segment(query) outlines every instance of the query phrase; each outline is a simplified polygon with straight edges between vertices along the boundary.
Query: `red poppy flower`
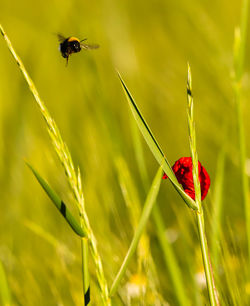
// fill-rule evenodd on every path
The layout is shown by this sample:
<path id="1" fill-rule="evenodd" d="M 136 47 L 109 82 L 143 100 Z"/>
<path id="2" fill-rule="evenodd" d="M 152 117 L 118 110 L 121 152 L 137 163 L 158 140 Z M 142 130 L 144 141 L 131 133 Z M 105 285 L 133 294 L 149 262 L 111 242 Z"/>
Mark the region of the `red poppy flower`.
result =
<path id="1" fill-rule="evenodd" d="M 173 171 L 178 181 L 182 186 L 186 194 L 188 194 L 194 201 L 195 199 L 195 193 L 193 179 L 192 168 L 193 166 L 191 157 L 183 157 L 178 160 L 175 163 L 172 168 Z M 198 168 L 199 176 L 201 191 L 201 200 L 202 200 L 206 197 L 208 190 L 210 186 L 210 178 L 207 172 L 200 162 L 198 162 Z M 163 178 L 163 179 L 167 179 L 169 177 L 165 174 L 164 173 Z"/>

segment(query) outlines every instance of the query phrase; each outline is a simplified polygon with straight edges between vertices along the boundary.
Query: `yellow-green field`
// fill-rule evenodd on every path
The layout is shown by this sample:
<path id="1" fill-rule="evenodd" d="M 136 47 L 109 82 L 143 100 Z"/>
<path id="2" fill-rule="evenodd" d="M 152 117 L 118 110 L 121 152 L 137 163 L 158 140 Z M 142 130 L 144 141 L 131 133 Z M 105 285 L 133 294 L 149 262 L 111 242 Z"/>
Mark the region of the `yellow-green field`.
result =
<path id="1" fill-rule="evenodd" d="M 247 228 L 250 223 L 247 213 L 250 209 L 248 190 L 243 191 L 242 174 L 250 176 L 249 143 L 250 121 L 249 34 L 244 44 L 244 27 L 237 45 L 245 51 L 244 73 L 237 76 L 237 68 L 244 55 L 240 54 L 234 67 L 234 44 L 235 28 L 240 25 L 242 5 L 248 1 L 149 0 L 51 1 L 12 1 L 2 0 L 0 4 L 0 22 L 27 70 L 69 149 L 76 169 L 80 167 L 86 210 L 102 262 L 107 283 L 110 288 L 129 248 L 151 185 L 159 166 L 136 126 L 117 73 L 119 71 L 171 165 L 182 156 L 190 156 L 187 111 L 187 62 L 191 65 L 192 73 L 195 123 L 198 157 L 211 177 L 211 187 L 203 204 L 209 252 L 220 305 L 250 305 L 250 271 Z M 0 34 L 0 300 L 0 305 L 46 306 L 61 305 L 84 305 L 82 284 L 81 241 L 58 212 L 25 163 L 31 164 L 57 193 L 78 220 L 78 210 L 63 168 L 57 156 L 38 106 L 20 70 Z M 150 216 L 138 247 L 132 258 L 116 292 L 111 299 L 113 305 L 209 305 L 209 301 L 195 216 L 195 212 L 188 208 L 168 180 L 163 180 L 156 203 L 160 213 L 167 250 L 163 251 L 155 219 Z M 60 53 L 57 33 L 100 44 L 100 49 L 85 51 L 70 56 L 68 66 Z M 89 253 L 91 305 L 102 305 L 101 293 L 96 274 L 96 264 Z M 238 129 L 244 126 L 244 133 L 241 144 Z M 235 78 L 240 84 L 239 90 L 234 83 Z M 169 270 L 177 265 L 177 272 Z"/>

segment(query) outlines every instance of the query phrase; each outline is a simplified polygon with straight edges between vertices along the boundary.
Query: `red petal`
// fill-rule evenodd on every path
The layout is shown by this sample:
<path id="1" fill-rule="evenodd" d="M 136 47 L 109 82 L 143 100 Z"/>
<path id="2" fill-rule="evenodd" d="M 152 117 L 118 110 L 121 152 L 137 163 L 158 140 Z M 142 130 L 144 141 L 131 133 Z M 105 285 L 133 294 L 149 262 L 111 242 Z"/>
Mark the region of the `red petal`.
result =
<path id="1" fill-rule="evenodd" d="M 178 160 L 175 163 L 172 168 L 173 171 L 178 181 L 182 186 L 186 194 L 187 193 L 194 201 L 195 199 L 195 195 L 193 179 L 192 168 L 193 166 L 191 157 L 183 157 Z M 200 162 L 198 162 L 198 167 L 200 184 L 201 188 L 201 200 L 202 200 L 206 197 L 208 190 L 210 186 L 210 178 L 207 172 Z M 167 179 L 169 177 L 165 174 L 164 173 L 163 178 L 163 179 Z"/>

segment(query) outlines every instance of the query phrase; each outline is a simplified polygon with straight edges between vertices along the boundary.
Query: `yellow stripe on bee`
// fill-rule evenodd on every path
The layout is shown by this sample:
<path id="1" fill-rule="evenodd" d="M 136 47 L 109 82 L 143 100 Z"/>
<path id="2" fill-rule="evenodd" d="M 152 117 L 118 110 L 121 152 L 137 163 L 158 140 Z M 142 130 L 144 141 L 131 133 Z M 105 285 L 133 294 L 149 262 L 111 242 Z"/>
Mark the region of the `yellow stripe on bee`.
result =
<path id="1" fill-rule="evenodd" d="M 75 41 L 81 42 L 80 41 L 78 38 L 74 37 L 70 37 L 69 39 L 68 37 L 68 42 Z"/>

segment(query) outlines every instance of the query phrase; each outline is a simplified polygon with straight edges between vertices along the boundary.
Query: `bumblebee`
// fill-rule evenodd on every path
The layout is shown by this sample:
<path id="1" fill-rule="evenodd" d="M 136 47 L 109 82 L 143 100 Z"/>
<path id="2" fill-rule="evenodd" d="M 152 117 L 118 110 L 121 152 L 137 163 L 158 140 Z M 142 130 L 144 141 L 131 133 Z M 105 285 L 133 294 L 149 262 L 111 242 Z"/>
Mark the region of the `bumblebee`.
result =
<path id="1" fill-rule="evenodd" d="M 66 66 L 68 63 L 68 59 L 71 54 L 80 52 L 83 49 L 87 50 L 91 49 L 95 49 L 99 48 L 99 45 L 95 44 L 87 44 L 82 42 L 87 40 L 88 39 L 79 40 L 79 39 L 75 37 L 71 37 L 65 38 L 63 35 L 59 34 L 58 33 L 58 37 L 60 44 L 59 49 L 63 57 L 66 58 Z"/>

